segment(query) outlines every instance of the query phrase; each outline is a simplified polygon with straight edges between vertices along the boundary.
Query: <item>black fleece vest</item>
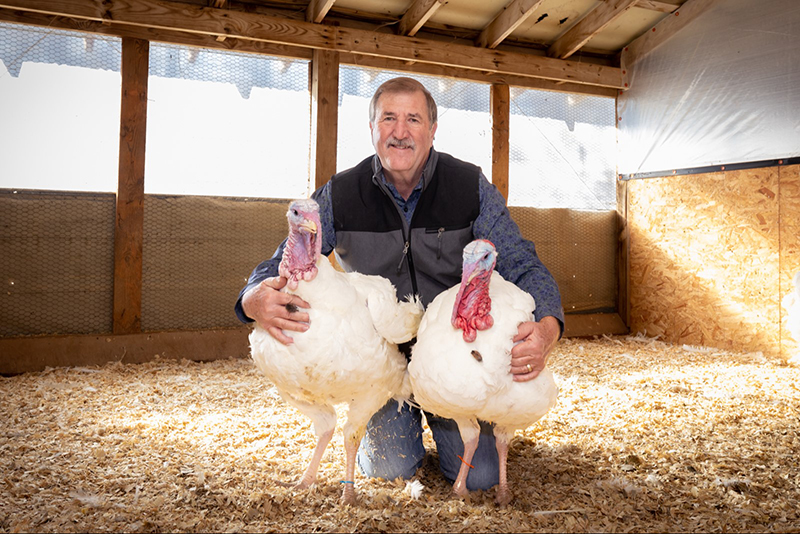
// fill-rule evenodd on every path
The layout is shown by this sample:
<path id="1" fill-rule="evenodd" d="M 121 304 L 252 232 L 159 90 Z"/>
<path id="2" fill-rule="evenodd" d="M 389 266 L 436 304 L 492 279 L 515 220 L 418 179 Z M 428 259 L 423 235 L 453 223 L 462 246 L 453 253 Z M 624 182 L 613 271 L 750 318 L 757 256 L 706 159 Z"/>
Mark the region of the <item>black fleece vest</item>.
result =
<path id="1" fill-rule="evenodd" d="M 438 161 L 432 176 L 426 178 L 426 182 L 409 227 L 392 196 L 377 183 L 378 178 L 373 179 L 372 157 L 367 158 L 356 166 L 333 177 L 331 186 L 337 259 L 345 270 L 386 277 L 394 284 L 399 298 L 417 293 L 426 307 L 441 292 L 459 283 L 461 277 L 463 248 L 473 239 L 472 226 L 480 211 L 479 192 L 480 168 L 443 153 L 438 153 Z"/>

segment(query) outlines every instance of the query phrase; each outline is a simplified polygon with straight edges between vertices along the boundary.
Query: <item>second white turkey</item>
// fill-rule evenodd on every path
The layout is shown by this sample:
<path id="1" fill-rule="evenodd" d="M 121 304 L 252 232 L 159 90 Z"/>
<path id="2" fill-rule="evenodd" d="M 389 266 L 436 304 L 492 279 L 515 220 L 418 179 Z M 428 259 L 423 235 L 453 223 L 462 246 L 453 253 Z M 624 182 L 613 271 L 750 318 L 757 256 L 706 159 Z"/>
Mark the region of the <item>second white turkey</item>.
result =
<path id="1" fill-rule="evenodd" d="M 512 496 L 507 483 L 507 456 L 509 443 L 517 429 L 525 429 L 540 419 L 555 405 L 558 391 L 552 372 L 546 368 L 533 380 L 526 382 L 515 382 L 510 371 L 512 340 L 520 323 L 534 320 L 535 303 L 532 297 L 494 271 L 497 253 L 491 242 L 477 239 L 464 248 L 461 283 L 440 294 L 429 305 L 420 325 L 408 369 L 416 402 L 426 411 L 456 421 L 464 446 L 461 467 L 453 487 L 456 494 L 463 497 L 468 494 L 466 481 L 479 438 L 479 420 L 493 423 L 499 462 L 500 476 L 496 500 L 500 506 L 510 503 Z"/>

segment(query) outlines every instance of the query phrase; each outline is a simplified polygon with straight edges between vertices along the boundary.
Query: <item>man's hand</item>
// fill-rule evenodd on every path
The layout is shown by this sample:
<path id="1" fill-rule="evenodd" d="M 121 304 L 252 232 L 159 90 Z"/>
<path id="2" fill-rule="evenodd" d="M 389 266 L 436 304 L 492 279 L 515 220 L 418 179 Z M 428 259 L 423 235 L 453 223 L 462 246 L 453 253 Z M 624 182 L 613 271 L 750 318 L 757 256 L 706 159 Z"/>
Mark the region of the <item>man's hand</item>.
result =
<path id="1" fill-rule="evenodd" d="M 285 334 L 283 330 L 303 332 L 309 328 L 309 314 L 298 309 L 301 308 L 310 309 L 309 304 L 298 296 L 279 291 L 287 284 L 287 279 L 283 277 L 273 277 L 265 280 L 245 293 L 242 298 L 242 308 L 247 316 L 254 320 L 277 340 L 286 345 L 293 343 L 293 339 Z"/>
<path id="2" fill-rule="evenodd" d="M 539 322 L 526 322 L 519 325 L 517 335 L 512 339 L 515 343 L 520 342 L 511 349 L 511 372 L 515 381 L 523 382 L 531 380 L 537 377 L 541 371 L 545 368 L 547 357 L 559 338 L 560 332 L 560 326 L 558 320 L 548 315 Z"/>

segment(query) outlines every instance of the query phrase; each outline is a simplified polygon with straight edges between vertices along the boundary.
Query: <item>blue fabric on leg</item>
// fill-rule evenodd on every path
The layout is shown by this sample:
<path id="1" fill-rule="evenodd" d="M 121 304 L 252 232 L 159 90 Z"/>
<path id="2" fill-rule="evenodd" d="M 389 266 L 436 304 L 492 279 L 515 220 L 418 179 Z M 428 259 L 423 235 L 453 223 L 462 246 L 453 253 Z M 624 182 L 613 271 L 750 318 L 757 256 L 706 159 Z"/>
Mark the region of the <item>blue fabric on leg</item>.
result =
<path id="1" fill-rule="evenodd" d="M 474 466 L 469 472 L 467 479 L 467 489 L 471 491 L 489 489 L 499 483 L 499 461 L 492 424 L 479 421 L 480 427 L 479 443 L 470 465 Z M 459 456 L 463 457 L 464 447 L 456 422 L 451 419 L 445 419 L 425 412 L 428 425 L 432 432 L 437 448 L 441 472 L 452 484 L 457 477 L 462 461 Z"/>
<path id="2" fill-rule="evenodd" d="M 420 410 L 404 403 L 398 412 L 398 402 L 391 400 L 368 421 L 366 433 L 360 445 L 357 455 L 357 462 L 362 473 L 368 477 L 392 480 L 398 477 L 406 479 L 411 478 L 423 463 L 425 452 L 422 436 L 422 419 Z"/>

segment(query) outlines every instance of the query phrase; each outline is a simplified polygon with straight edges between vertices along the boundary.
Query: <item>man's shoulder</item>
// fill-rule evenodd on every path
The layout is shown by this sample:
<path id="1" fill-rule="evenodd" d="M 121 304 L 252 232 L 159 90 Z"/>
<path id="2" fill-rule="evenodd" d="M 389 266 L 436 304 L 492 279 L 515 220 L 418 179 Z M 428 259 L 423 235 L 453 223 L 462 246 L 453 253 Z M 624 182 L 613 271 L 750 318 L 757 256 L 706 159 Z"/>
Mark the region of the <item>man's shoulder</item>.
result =
<path id="1" fill-rule="evenodd" d="M 366 173 L 370 178 L 372 175 L 372 163 L 374 156 L 369 156 L 354 166 L 345 170 L 336 173 L 332 178 L 332 180 L 340 181 L 344 179 L 362 176 Z"/>
<path id="2" fill-rule="evenodd" d="M 468 169 L 480 172 L 480 167 L 476 165 L 466 161 L 457 158 L 447 153 L 441 152 L 437 152 L 438 156 L 438 165 L 441 166 L 451 167 L 464 169 Z"/>

